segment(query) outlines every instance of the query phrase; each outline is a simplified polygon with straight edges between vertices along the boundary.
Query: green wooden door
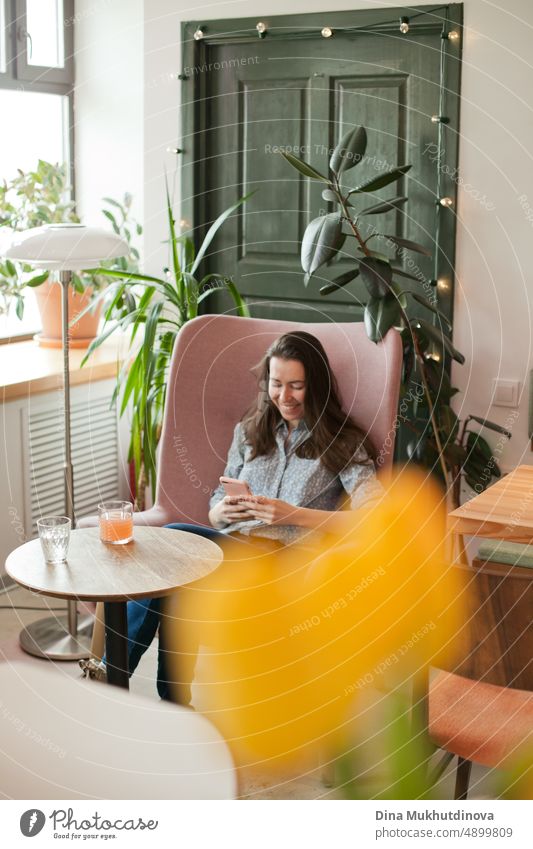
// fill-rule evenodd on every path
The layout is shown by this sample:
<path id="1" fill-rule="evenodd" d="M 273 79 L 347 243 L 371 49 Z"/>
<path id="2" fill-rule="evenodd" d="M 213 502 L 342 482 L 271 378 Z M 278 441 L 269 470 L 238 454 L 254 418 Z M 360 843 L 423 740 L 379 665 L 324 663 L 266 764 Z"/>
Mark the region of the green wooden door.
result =
<path id="1" fill-rule="evenodd" d="M 446 175 L 455 169 L 457 149 L 459 66 L 460 45 L 447 43 L 447 97 L 439 104 L 443 29 L 460 20 L 460 6 L 418 17 L 407 35 L 399 33 L 398 19 L 403 10 L 301 16 L 271 19 L 267 38 L 258 39 L 254 21 L 208 22 L 203 40 L 195 41 L 192 35 L 198 24 L 185 25 L 186 80 L 184 84 L 184 208 L 197 234 L 240 196 L 255 192 L 244 208 L 224 225 L 209 254 L 209 271 L 232 275 L 240 291 L 249 299 L 252 315 L 297 320 L 361 320 L 366 293 L 357 280 L 333 296 L 321 297 L 320 286 L 349 267 L 354 239 L 346 239 L 343 257 L 318 273 L 305 289 L 300 262 L 300 243 L 308 221 L 331 210 L 321 196 L 321 185 L 297 174 L 279 153 L 280 149 L 293 152 L 326 174 L 331 150 L 350 126 L 365 125 L 369 139 L 365 160 L 346 174 L 345 185 L 354 185 L 397 164 L 411 163 L 413 167 L 407 178 L 377 194 L 376 199 L 407 193 L 410 199 L 402 211 L 367 219 L 382 232 L 418 241 L 434 252 L 437 218 L 440 214 L 440 252 L 436 269 L 432 259 L 417 259 L 415 275 L 430 280 L 445 273 L 450 281 L 438 306 L 450 315 L 453 294 L 454 214 L 449 209 L 447 221 L 437 207 L 438 170 L 434 155 L 440 126 L 430 119 L 445 105 L 447 118 Z M 222 311 L 232 306 L 220 294 L 209 301 L 209 311 Z M 441 167 L 439 191 L 454 197 L 453 182 L 444 180 Z M 325 21 L 335 30 L 331 39 L 319 35 Z M 379 18 L 379 31 L 370 25 Z"/>

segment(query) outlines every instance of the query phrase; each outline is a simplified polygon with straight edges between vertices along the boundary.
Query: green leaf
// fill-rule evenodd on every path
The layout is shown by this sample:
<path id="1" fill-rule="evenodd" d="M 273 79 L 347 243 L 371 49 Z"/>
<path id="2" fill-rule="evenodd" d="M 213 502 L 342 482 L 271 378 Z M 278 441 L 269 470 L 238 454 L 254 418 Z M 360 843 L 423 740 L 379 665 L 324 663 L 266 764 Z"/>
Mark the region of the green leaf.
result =
<path id="1" fill-rule="evenodd" d="M 47 280 L 49 276 L 50 272 L 46 271 L 30 279 L 25 285 L 32 288 L 39 286 Z"/>
<path id="2" fill-rule="evenodd" d="M 501 477 L 501 471 L 498 465 L 495 461 L 493 450 L 487 442 L 479 433 L 475 432 L 469 431 L 467 435 L 467 439 L 466 443 L 469 458 L 476 458 L 478 463 L 484 466 L 490 464 L 489 469 L 494 477 Z"/>
<path id="3" fill-rule="evenodd" d="M 423 306 L 428 309 L 440 318 L 442 322 L 446 324 L 451 331 L 452 325 L 448 318 L 436 307 L 427 299 L 423 296 L 413 291 L 410 291 L 405 294 L 408 294 L 416 301 Z"/>
<path id="4" fill-rule="evenodd" d="M 390 264 L 374 257 L 366 257 L 359 262 L 359 268 L 362 280 L 367 290 L 372 298 L 380 298 L 390 293 L 390 289 L 392 278 L 392 270 Z"/>
<path id="5" fill-rule="evenodd" d="M 429 251 L 421 245 L 415 242 L 395 236 L 389 235 L 383 235 L 382 238 L 386 239 L 391 242 L 400 247 L 406 248 L 406 249 L 417 252 L 425 256 L 430 257 L 431 255 L 430 251 Z"/>
<path id="6" fill-rule="evenodd" d="M 345 286 L 353 280 L 359 275 L 359 267 L 346 272 L 326 285 L 320 288 L 320 294 L 323 296 L 330 294 Z"/>
<path id="7" fill-rule="evenodd" d="M 234 283 L 230 279 L 224 278 L 225 284 L 235 303 L 237 307 L 237 311 L 239 316 L 244 317 L 250 317 L 250 312 L 245 300 L 240 294 L 237 289 Z"/>
<path id="8" fill-rule="evenodd" d="M 469 418 L 483 426 L 489 429 L 504 435 L 510 439 L 512 436 L 511 432 L 499 425 L 489 420 L 472 415 L 470 415 Z"/>
<path id="9" fill-rule="evenodd" d="M 17 271 L 16 267 L 13 262 L 9 259 L 6 258 L 5 264 L 8 272 L 10 276 L 15 276 L 17 275 Z"/>
<path id="10" fill-rule="evenodd" d="M 167 209 L 167 217 L 169 229 L 171 250 L 174 275 L 177 287 L 178 307 L 182 314 L 185 307 L 185 298 L 184 283 L 181 277 L 181 270 L 178 256 L 177 245 L 177 239 L 175 229 L 175 225 L 169 191 L 167 178 L 165 174 L 165 185 Z"/>
<path id="11" fill-rule="evenodd" d="M 401 307 L 405 310 L 407 306 L 407 301 L 406 294 L 402 290 L 400 284 L 394 281 L 392 281 L 390 285 L 392 290 L 395 295 L 398 302 Z"/>
<path id="12" fill-rule="evenodd" d="M 349 193 L 369 193 L 377 191 L 392 183 L 399 179 L 411 169 L 412 165 L 403 165 L 385 172 L 367 181 L 354 189 Z"/>
<path id="13" fill-rule="evenodd" d="M 238 207 L 245 203 L 255 192 L 251 192 L 240 198 L 238 201 L 223 212 L 210 227 L 199 249 L 195 260 L 190 271 L 194 275 L 209 246 L 211 243 L 221 225 L 238 209 Z"/>
<path id="14" fill-rule="evenodd" d="M 109 197 L 104 197 L 103 196 L 102 201 L 117 208 L 123 213 L 124 213 L 124 208 L 122 204 L 114 199 Z"/>
<path id="15" fill-rule="evenodd" d="M 382 202 L 374 206 L 367 208 L 358 214 L 362 215 L 381 214 L 400 207 L 407 201 L 407 197 L 397 197 L 390 200 Z"/>
<path id="16" fill-rule="evenodd" d="M 21 295 L 17 295 L 16 300 L 15 311 L 17 316 L 19 320 L 22 320 L 24 312 L 24 300 Z"/>
<path id="17" fill-rule="evenodd" d="M 415 330 L 420 329 L 425 336 L 436 343 L 441 349 L 443 348 L 453 359 L 463 365 L 466 359 L 459 351 L 455 349 L 449 338 L 443 334 L 440 330 L 423 319 L 419 319 L 413 319 L 411 325 Z"/>
<path id="18" fill-rule="evenodd" d="M 108 210 L 103 209 L 105 210 L 102 210 L 103 214 L 110 220 L 113 225 L 117 226 L 117 224 L 115 216 Z"/>
<path id="19" fill-rule="evenodd" d="M 367 136 L 365 128 L 361 126 L 352 128 L 344 134 L 332 153 L 330 160 L 329 167 L 335 174 L 339 174 L 353 167 L 359 163 L 363 157 L 366 150 L 367 142 Z"/>
<path id="20" fill-rule="evenodd" d="M 78 274 L 72 273 L 71 283 L 73 288 L 75 292 L 82 295 L 85 290 L 83 283 L 80 278 Z"/>
<path id="21" fill-rule="evenodd" d="M 345 239 L 345 235 L 342 231 L 342 218 L 340 213 L 331 213 L 320 217 L 310 222 L 305 231 L 302 242 L 301 251 L 301 264 L 305 273 L 311 275 L 335 255 L 341 247 Z"/>
<path id="22" fill-rule="evenodd" d="M 319 180 L 329 184 L 330 182 L 328 178 L 323 175 L 307 163 L 290 153 L 280 151 L 281 155 L 286 159 L 288 163 L 302 174 L 313 179 Z"/>
<path id="23" fill-rule="evenodd" d="M 120 326 L 116 323 L 98 336 L 98 337 L 91 342 L 88 348 L 86 353 L 81 362 L 81 367 L 85 364 L 89 357 L 97 348 L 101 346 L 106 339 Z"/>
<path id="24" fill-rule="evenodd" d="M 399 306 L 394 295 L 390 294 L 382 298 L 371 298 L 365 307 L 364 316 L 364 321 L 367 334 L 370 340 L 376 343 L 382 339 L 390 328 L 399 323 L 401 319 L 401 315 Z"/>
<path id="25" fill-rule="evenodd" d="M 393 274 L 401 277 L 413 280 L 420 283 L 425 283 L 427 282 L 422 275 L 418 276 L 418 277 L 407 272 L 397 266 L 391 264 L 392 270 L 393 270 Z"/>

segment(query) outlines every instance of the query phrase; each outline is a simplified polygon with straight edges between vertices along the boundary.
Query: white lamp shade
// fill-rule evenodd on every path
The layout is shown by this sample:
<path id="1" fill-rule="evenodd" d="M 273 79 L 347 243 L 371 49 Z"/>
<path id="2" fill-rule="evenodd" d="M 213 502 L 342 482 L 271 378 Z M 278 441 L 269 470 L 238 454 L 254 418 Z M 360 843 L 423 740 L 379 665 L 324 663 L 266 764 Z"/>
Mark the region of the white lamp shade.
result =
<path id="1" fill-rule="evenodd" d="M 129 247 L 127 242 L 110 230 L 78 224 L 49 224 L 44 226 L 13 233 L 9 246 L 4 245 L 2 252 L 7 259 L 23 262 L 45 269 L 71 271 L 94 268 L 106 260 L 129 254 Z"/>

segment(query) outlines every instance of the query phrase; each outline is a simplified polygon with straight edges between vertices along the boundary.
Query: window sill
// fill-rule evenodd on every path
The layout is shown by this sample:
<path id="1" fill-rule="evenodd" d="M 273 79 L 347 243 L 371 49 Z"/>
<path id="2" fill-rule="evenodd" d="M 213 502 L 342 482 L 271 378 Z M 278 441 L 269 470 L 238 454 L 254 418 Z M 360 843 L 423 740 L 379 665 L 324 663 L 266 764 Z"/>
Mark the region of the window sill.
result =
<path id="1" fill-rule="evenodd" d="M 63 384 L 63 357 L 61 349 L 42 348 L 33 340 L 13 342 L 0 346 L 0 393 L 3 402 L 61 389 Z M 91 356 L 87 363 L 81 368 L 81 362 L 86 353 L 86 349 L 71 349 L 70 354 L 70 380 L 72 386 L 84 384 L 116 377 L 119 368 L 127 353 L 128 338 L 117 333 L 100 346 Z"/>

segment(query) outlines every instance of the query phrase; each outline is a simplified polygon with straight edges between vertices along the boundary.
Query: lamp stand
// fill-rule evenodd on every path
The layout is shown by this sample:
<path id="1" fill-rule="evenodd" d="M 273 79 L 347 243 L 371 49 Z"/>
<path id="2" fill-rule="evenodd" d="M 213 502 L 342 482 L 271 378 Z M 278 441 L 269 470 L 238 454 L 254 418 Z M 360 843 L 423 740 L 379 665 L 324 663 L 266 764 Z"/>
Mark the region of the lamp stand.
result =
<path id="1" fill-rule="evenodd" d="M 48 617 L 31 624 L 21 632 L 19 637 L 21 648 L 29 654 L 54 660 L 75 660 L 91 657 L 91 639 L 93 619 L 87 616 L 78 628 L 77 601 L 67 601 L 67 617 Z M 72 275 L 72 271 L 60 271 L 62 318 L 63 382 L 63 405 L 65 446 L 63 467 L 64 472 L 65 514 L 74 526 L 73 481 L 73 472 L 71 451 L 70 404 L 69 340 L 68 292 Z"/>

